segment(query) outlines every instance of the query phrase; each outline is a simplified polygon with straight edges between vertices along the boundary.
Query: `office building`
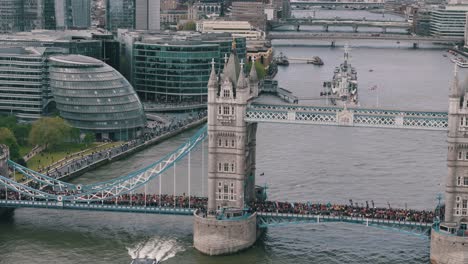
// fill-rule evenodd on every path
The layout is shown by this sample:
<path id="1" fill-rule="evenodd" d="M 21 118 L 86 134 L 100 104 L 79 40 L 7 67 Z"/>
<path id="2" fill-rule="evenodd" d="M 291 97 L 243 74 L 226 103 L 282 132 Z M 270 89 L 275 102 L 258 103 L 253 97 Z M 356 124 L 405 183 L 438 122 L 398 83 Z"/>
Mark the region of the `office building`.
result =
<path id="1" fill-rule="evenodd" d="M 91 132 L 95 134 L 97 139 L 126 140 L 133 138 L 141 134 L 146 122 L 142 104 L 129 82 L 117 71 L 108 65 L 94 58 L 78 55 L 62 55 L 49 57 L 49 73 L 50 85 L 59 114 L 74 127 L 78 128 L 83 132 Z"/>
<path id="2" fill-rule="evenodd" d="M 267 16 L 265 13 L 265 4 L 262 2 L 232 2 L 232 7 L 231 16 L 232 20 L 243 21 L 247 21 L 251 23 L 255 28 L 265 31 L 266 25 Z"/>
<path id="3" fill-rule="evenodd" d="M 430 34 L 434 36 L 447 37 L 464 37 L 466 18 L 466 14 L 468 11 L 468 5 L 446 5 L 448 6 L 431 11 Z"/>
<path id="4" fill-rule="evenodd" d="M 135 0 L 106 0 L 106 27 L 110 32 L 116 33 L 118 28 L 127 29 L 135 29 Z"/>
<path id="5" fill-rule="evenodd" d="M 135 0 L 135 28 L 138 30 L 160 30 L 160 0 Z"/>

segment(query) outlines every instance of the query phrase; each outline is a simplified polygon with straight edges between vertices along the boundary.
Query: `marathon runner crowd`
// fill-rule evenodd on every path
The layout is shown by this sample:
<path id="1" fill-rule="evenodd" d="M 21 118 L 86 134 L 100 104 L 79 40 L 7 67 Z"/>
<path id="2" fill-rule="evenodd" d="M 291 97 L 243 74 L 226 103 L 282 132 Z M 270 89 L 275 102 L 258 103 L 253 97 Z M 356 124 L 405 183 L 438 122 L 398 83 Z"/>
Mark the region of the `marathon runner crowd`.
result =
<path id="1" fill-rule="evenodd" d="M 312 215 L 324 215 L 350 217 L 357 217 L 401 221 L 408 221 L 424 223 L 432 223 L 437 213 L 433 211 L 395 208 L 388 208 L 368 206 L 359 207 L 354 205 L 311 203 L 264 201 L 251 203 L 249 207 L 250 212 L 257 212 L 287 214 Z M 140 194 L 126 194 L 106 200 L 93 201 L 92 204 L 135 206 L 162 207 L 169 207 L 188 208 L 201 209 L 202 212 L 206 212 L 207 198 L 203 197 L 190 196 L 190 204 L 188 196 L 184 194 L 179 196 L 170 195 L 146 194 L 148 195 Z M 34 200 L 26 196 L 21 196 L 16 192 L 7 191 L 9 192 L 0 191 L 0 200 L 3 200 L 8 194 L 8 200 Z M 54 192 L 48 189 L 48 193 L 65 196 L 79 194 L 75 192 Z M 100 198 L 100 194 L 98 192 L 95 197 Z M 443 214 L 443 208 L 439 211 Z"/>

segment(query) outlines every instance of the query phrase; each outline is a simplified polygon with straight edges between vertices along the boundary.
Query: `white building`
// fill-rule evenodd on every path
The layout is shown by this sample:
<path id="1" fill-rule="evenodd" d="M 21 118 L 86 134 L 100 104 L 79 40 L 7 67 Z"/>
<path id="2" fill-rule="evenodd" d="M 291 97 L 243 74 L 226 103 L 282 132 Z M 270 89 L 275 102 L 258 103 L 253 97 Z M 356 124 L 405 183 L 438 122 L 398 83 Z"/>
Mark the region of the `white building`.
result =
<path id="1" fill-rule="evenodd" d="M 451 37 L 464 37 L 465 32 L 466 14 L 468 11 L 468 5 L 448 5 L 443 8 L 441 8 L 431 11 L 430 34 L 434 36 Z"/>
<path id="2" fill-rule="evenodd" d="M 231 33 L 233 37 L 244 37 L 248 40 L 263 40 L 266 34 L 262 31 L 254 29 L 252 25 L 247 21 L 234 21 L 212 20 L 201 20 L 197 22 L 196 29 L 198 32 L 207 33 Z"/>

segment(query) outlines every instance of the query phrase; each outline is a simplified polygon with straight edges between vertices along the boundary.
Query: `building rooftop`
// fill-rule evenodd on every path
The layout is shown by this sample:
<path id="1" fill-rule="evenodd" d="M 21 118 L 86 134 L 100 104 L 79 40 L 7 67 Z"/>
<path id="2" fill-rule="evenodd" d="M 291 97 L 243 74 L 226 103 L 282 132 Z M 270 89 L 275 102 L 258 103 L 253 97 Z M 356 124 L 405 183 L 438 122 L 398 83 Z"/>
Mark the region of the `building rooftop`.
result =
<path id="1" fill-rule="evenodd" d="M 93 39 L 93 36 L 98 36 L 112 34 L 102 30 L 89 30 L 65 30 L 61 31 L 51 30 L 35 30 L 28 32 L 20 32 L 5 34 L 0 34 L 0 40 L 6 41 L 4 40 L 15 41 L 15 40 L 22 41 L 60 41 L 83 40 L 89 40 Z"/>
<path id="2" fill-rule="evenodd" d="M 101 61 L 91 57 L 80 55 L 61 55 L 59 56 L 54 56 L 49 59 L 52 61 L 57 62 L 65 64 L 81 65 L 92 66 L 101 66 L 104 64 Z"/>

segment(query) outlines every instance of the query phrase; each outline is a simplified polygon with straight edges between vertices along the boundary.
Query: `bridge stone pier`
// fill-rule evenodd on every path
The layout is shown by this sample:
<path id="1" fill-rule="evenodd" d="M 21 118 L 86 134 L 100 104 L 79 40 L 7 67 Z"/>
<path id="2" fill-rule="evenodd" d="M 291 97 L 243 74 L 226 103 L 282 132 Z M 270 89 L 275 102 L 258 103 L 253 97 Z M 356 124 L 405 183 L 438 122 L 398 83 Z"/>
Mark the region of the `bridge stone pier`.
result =
<path id="1" fill-rule="evenodd" d="M 431 249 L 430 256 L 431 264 L 468 264 L 468 234 L 467 230 L 468 220 L 468 120 L 468 92 L 462 93 L 462 87 L 465 92 L 468 87 L 468 78 L 461 88 L 457 76 L 457 67 L 455 64 L 455 74 L 453 83 L 450 89 L 448 119 L 448 153 L 447 157 L 448 173 L 446 178 L 445 201 L 445 217 L 440 224 L 438 222 L 433 226 L 431 234 Z"/>
<path id="2" fill-rule="evenodd" d="M 195 211 L 194 216 L 194 247 L 203 253 L 210 255 L 229 254 L 250 247 L 257 240 L 257 214 L 246 212 L 247 204 L 255 199 L 255 152 L 257 124 L 244 122 L 249 101 L 258 96 L 258 79 L 255 67 L 252 68 L 248 77 L 244 74 L 243 62 L 239 62 L 234 46 L 228 60 L 225 63 L 224 72 L 217 77 L 214 60 L 212 64 L 212 69 L 208 85 L 208 199 L 208 212 Z"/>

